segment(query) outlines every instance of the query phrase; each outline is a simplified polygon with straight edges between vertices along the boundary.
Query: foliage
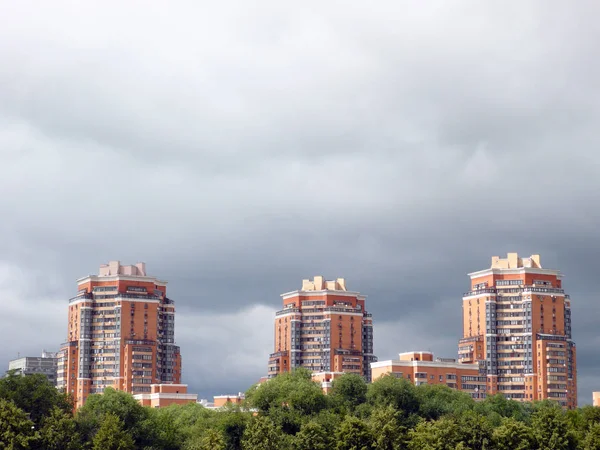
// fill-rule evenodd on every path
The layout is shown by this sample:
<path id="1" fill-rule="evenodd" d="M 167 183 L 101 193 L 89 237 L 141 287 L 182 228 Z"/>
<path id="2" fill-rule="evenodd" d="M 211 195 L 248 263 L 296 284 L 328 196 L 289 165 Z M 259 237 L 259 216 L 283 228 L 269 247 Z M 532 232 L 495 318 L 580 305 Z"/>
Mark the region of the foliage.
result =
<path id="1" fill-rule="evenodd" d="M 390 375 L 385 375 L 369 385 L 367 396 L 368 401 L 375 406 L 391 406 L 402 413 L 405 417 L 419 412 L 419 402 L 416 394 L 416 390 L 415 386 L 405 379 L 399 379 Z"/>
<path id="2" fill-rule="evenodd" d="M 493 436 L 494 448 L 497 450 L 527 450 L 534 448 L 535 438 L 532 430 L 528 425 L 513 418 L 505 418 L 500 426 L 493 431 Z"/>
<path id="3" fill-rule="evenodd" d="M 90 395 L 85 406 L 74 414 L 68 397 L 55 390 L 44 378 L 10 376 L 0 381 L 0 449 L 65 450 L 128 449 L 151 450 L 323 450 L 327 449 L 378 450 L 600 450 L 600 409 L 588 406 L 566 412 L 552 401 L 518 402 L 496 395 L 475 403 L 468 395 L 441 386 L 429 385 L 415 386 L 406 380 L 386 376 L 367 386 L 360 377 L 345 375 L 335 380 L 330 396 L 325 396 L 306 370 L 298 370 L 292 373 L 280 376 L 250 390 L 245 405 L 230 405 L 218 410 L 209 410 L 197 404 L 177 405 L 158 409 L 143 407 L 129 394 L 108 389 L 101 395 Z"/>
<path id="4" fill-rule="evenodd" d="M 35 447 L 46 450 L 76 450 L 81 448 L 82 444 L 82 437 L 77 429 L 77 425 L 71 413 L 65 412 L 56 406 L 51 412 L 49 416 L 45 417 L 42 421 L 42 426 L 39 432 L 39 436 Z"/>
<path id="5" fill-rule="evenodd" d="M 299 432 L 295 436 L 293 442 L 293 448 L 296 450 L 326 450 L 330 449 L 332 444 L 331 439 L 331 435 L 327 433 L 326 428 L 318 422 L 312 421 L 303 425 Z"/>
<path id="6" fill-rule="evenodd" d="M 569 427 L 569 423 L 564 412 L 557 406 L 551 404 L 547 405 L 545 404 L 532 415 L 532 426 L 538 449 L 541 450 L 569 450 L 577 448 L 576 436 L 573 430 Z"/>
<path id="7" fill-rule="evenodd" d="M 369 421 L 375 441 L 373 446 L 377 450 L 392 450 L 404 447 L 407 441 L 406 428 L 401 425 L 401 414 L 391 406 L 381 407 L 374 410 Z"/>
<path id="8" fill-rule="evenodd" d="M 0 399 L 12 401 L 16 406 L 24 411 L 38 428 L 43 418 L 49 415 L 54 408 L 58 408 L 65 412 L 70 412 L 73 408 L 73 404 L 69 396 L 57 390 L 47 379 L 44 375 L 38 374 L 23 376 L 17 375 L 14 370 L 7 373 L 6 377 L 0 379 Z"/>
<path id="9" fill-rule="evenodd" d="M 85 404 L 79 411 L 76 419 L 85 439 L 90 441 L 98 432 L 107 416 L 116 416 L 122 424 L 124 430 L 138 446 L 150 445 L 158 440 L 156 428 L 150 419 L 152 410 L 141 406 L 131 395 L 111 388 L 106 388 L 103 394 L 94 394 L 89 396 Z"/>
<path id="10" fill-rule="evenodd" d="M 135 448 L 134 441 L 130 434 L 124 429 L 124 424 L 122 420 L 114 414 L 108 413 L 103 416 L 102 422 L 98 430 L 93 439 L 93 450 L 131 450 Z"/>
<path id="11" fill-rule="evenodd" d="M 261 412 L 268 414 L 272 410 L 286 408 L 303 415 L 309 415 L 317 413 L 322 410 L 327 406 L 327 400 L 321 388 L 317 383 L 312 381 L 310 372 L 304 368 L 299 368 L 290 373 L 284 373 L 256 387 L 251 388 L 246 394 L 246 400 L 249 406 L 256 408 Z"/>
<path id="12" fill-rule="evenodd" d="M 336 435 L 336 450 L 366 450 L 372 448 L 374 441 L 374 437 L 372 432 L 368 425 L 364 421 L 352 416 L 347 416 L 341 424 Z"/>
<path id="13" fill-rule="evenodd" d="M 31 444 L 34 439 L 34 425 L 32 421 L 28 419 L 27 414 L 15 405 L 12 401 L 8 401 L 4 399 L 0 399 L 0 449 L 9 449 L 14 450 L 29 449 Z"/>
<path id="14" fill-rule="evenodd" d="M 354 410 L 359 405 L 365 403 L 367 399 L 366 396 L 368 387 L 363 377 L 357 374 L 348 373 L 350 374 L 345 374 L 333 381 L 330 395 L 333 402 L 352 410 Z"/>
<path id="15" fill-rule="evenodd" d="M 284 440 L 282 433 L 268 417 L 258 416 L 251 420 L 243 434 L 242 445 L 242 450 L 254 450 L 258 449 L 267 450 L 279 450 L 281 447 Z"/>

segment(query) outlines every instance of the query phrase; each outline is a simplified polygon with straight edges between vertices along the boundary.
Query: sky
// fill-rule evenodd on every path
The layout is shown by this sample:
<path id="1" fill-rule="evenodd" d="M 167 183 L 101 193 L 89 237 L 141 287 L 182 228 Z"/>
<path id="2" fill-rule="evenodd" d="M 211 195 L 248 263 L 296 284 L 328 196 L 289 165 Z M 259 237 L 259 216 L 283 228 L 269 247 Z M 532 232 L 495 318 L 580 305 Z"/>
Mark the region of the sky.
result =
<path id="1" fill-rule="evenodd" d="M 176 341 L 181 346 L 184 382 L 202 398 L 244 391 L 266 373 L 268 356 L 273 350 L 273 317 L 281 305 L 280 294 L 300 288 L 303 279 L 323 274 L 327 279 L 346 278 L 348 288 L 367 295 L 367 309 L 373 314 L 375 354 L 382 360 L 395 358 L 400 351 L 429 350 L 443 357 L 455 357 L 461 332 L 462 294 L 470 288 L 467 273 L 489 267 L 492 256 L 541 254 L 542 266 L 562 270 L 564 287 L 572 298 L 573 336 L 578 348 L 579 404 L 591 403 L 591 391 L 600 390 L 600 304 L 598 300 L 600 199 L 600 67 L 597 56 L 599 3 L 593 1 L 453 2 L 360 1 L 247 2 L 67 1 L 41 2 L 0 0 L 0 299 L 0 365 L 15 357 L 56 349 L 66 340 L 68 299 L 77 292 L 76 278 L 96 273 L 100 264 L 116 259 L 127 265 L 144 260 L 150 274 L 169 281 L 169 295 L 177 302 Z"/>

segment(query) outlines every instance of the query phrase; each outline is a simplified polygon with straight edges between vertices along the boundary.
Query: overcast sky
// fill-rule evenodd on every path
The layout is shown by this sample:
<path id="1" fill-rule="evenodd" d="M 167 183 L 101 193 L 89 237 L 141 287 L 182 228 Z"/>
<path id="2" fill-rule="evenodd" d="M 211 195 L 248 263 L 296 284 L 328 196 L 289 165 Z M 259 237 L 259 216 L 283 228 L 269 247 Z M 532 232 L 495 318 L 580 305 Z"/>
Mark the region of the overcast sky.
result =
<path id="1" fill-rule="evenodd" d="M 183 355 L 184 381 L 203 398 L 245 390 L 266 373 L 268 354 L 273 351 L 273 316 L 281 304 L 280 293 L 300 288 L 302 279 L 324 274 L 327 279 L 345 277 L 349 288 L 367 295 L 367 309 L 374 314 L 375 351 L 381 361 L 408 350 L 431 350 L 440 356 L 455 357 L 461 332 L 461 296 L 469 288 L 468 272 L 488 268 L 493 255 L 540 253 L 543 266 L 562 270 L 566 291 L 572 295 L 573 331 L 578 350 L 580 404 L 591 403 L 591 391 L 600 389 L 600 303 L 598 299 L 600 198 L 598 18 L 600 7 L 596 1 L 481 2 L 477 1 L 301 1 L 153 2 L 0 1 L 0 317 L 0 364 L 16 356 L 57 349 L 67 336 L 67 300 L 76 293 L 76 278 L 97 272 L 99 265 L 115 258 L 125 264 L 146 261 L 149 273 L 168 280 L 170 295 L 177 304 L 176 338 Z"/>

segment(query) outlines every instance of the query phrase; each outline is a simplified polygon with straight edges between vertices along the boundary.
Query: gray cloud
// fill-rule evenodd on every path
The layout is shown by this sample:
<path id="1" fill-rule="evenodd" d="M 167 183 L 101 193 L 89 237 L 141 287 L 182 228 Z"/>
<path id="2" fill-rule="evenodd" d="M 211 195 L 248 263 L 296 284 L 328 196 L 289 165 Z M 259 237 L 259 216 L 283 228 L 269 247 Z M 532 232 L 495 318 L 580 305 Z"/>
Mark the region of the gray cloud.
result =
<path id="1" fill-rule="evenodd" d="M 301 279 L 317 274 L 347 277 L 349 286 L 368 295 L 368 308 L 375 314 L 375 349 L 381 359 L 418 347 L 448 356 L 455 354 L 460 331 L 460 297 L 469 284 L 465 273 L 487 267 L 491 256 L 511 251 L 542 254 L 542 264 L 565 272 L 565 286 L 573 299 L 575 337 L 578 343 L 581 403 L 589 402 L 598 365 L 596 324 L 599 311 L 592 282 L 597 276 L 598 182 L 598 70 L 594 50 L 600 36 L 594 21 L 599 8 L 593 1 L 568 4 L 536 1 L 515 5 L 468 2 L 429 2 L 416 8 L 403 2 L 381 2 L 368 10 L 359 2 L 304 3 L 295 7 L 274 2 L 209 4 L 178 2 L 171 5 L 56 2 L 50 7 L 25 1 L 5 5 L 0 31 L 0 226 L 1 294 L 11 300 L 2 318 L 0 359 L 59 345 L 66 333 L 66 300 L 75 292 L 75 280 L 111 259 L 148 262 L 149 271 L 168 280 L 180 314 L 176 334 L 183 351 L 186 382 L 204 396 L 244 390 L 265 372 L 271 345 L 271 313 L 280 305 L 279 293 L 299 288 Z"/>

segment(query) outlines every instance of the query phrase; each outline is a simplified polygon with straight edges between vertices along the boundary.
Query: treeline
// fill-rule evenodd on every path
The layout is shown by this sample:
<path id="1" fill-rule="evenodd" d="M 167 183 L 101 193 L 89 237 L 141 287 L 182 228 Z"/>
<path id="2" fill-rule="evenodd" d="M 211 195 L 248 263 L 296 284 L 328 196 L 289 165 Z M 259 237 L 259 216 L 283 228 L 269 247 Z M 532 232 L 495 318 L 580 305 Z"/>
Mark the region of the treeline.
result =
<path id="1" fill-rule="evenodd" d="M 600 409 L 589 406 L 565 412 L 552 402 L 518 403 L 497 395 L 476 403 L 468 395 L 443 386 L 425 385 L 416 387 L 405 380 L 388 376 L 368 385 L 359 376 L 346 375 L 336 380 L 329 395 L 325 395 L 305 370 L 297 370 L 250 389 L 246 395 L 246 403 L 240 407 L 229 407 L 219 411 L 210 410 L 196 404 L 155 409 L 140 406 L 131 395 L 109 389 L 102 395 L 91 395 L 84 406 L 73 415 L 70 397 L 57 391 L 41 376 L 9 376 L 0 380 L 0 449 L 97 450 L 163 449 L 206 450 L 384 450 L 392 449 L 423 450 L 525 450 L 600 449 Z"/>

